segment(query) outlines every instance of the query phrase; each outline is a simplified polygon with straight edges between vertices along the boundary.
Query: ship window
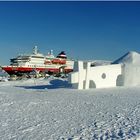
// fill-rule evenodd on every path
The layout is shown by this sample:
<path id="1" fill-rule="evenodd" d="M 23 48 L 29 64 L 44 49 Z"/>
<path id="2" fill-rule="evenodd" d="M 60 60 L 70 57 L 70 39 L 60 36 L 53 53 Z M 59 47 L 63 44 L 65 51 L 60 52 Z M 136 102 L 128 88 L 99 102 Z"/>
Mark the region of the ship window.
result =
<path id="1" fill-rule="evenodd" d="M 41 56 L 32 56 L 32 58 L 42 58 L 40 59 L 44 58 L 43 59 L 45 58 Z"/>

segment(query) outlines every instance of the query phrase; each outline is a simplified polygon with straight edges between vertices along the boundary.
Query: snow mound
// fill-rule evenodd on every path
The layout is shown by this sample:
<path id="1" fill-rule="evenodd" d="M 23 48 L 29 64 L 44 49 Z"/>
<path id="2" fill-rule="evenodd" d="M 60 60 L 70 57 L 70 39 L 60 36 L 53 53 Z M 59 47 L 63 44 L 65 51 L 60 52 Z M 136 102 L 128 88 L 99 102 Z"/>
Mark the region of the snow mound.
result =
<path id="1" fill-rule="evenodd" d="M 7 72 L 1 69 L 0 70 L 0 76 L 2 77 L 3 76 L 8 77 L 9 75 Z"/>
<path id="2" fill-rule="evenodd" d="M 136 52 L 132 51 L 125 54 L 125 55 L 121 57 L 117 60 L 112 63 L 113 64 L 119 64 L 119 63 L 123 64 L 122 67 L 122 72 L 124 84 L 122 85 L 127 86 L 139 86 L 140 84 L 140 79 L 138 75 L 139 75 L 140 71 L 140 54 Z"/>
<path id="3" fill-rule="evenodd" d="M 117 64 L 121 63 L 128 64 L 140 65 L 140 54 L 136 52 L 132 51 L 131 51 L 127 53 L 112 63 L 113 64 Z"/>

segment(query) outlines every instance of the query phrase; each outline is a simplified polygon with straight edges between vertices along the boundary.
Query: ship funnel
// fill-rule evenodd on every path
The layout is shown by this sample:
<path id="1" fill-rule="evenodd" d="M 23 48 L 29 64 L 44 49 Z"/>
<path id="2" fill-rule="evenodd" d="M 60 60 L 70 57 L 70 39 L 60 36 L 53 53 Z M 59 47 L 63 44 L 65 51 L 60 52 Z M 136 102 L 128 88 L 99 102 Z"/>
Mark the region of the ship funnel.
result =
<path id="1" fill-rule="evenodd" d="M 37 55 L 36 54 L 38 53 L 38 49 L 36 45 L 33 49 L 33 54 Z"/>

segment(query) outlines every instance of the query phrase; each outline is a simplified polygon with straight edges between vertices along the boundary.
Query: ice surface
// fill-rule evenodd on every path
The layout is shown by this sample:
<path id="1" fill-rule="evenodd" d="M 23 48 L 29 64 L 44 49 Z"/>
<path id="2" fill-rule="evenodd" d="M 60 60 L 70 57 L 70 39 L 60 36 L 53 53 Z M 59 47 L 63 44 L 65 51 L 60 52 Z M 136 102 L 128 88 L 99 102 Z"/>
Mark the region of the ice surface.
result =
<path id="1" fill-rule="evenodd" d="M 114 139 L 135 139 L 140 136 L 140 87 L 126 88 L 98 89 L 87 90 L 81 91 L 71 89 L 66 79 L 31 79 L 29 80 L 16 81 L 2 82 L 0 84 L 0 139 L 6 140 L 10 139 L 37 140 L 91 140 L 101 139 L 99 140 Z"/>

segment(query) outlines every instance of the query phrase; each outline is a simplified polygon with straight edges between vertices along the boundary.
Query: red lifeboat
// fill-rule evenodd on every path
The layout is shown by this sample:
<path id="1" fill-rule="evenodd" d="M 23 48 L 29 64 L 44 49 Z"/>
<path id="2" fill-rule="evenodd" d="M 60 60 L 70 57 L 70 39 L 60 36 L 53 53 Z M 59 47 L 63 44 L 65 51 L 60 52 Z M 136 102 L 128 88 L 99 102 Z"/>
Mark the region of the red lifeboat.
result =
<path id="1" fill-rule="evenodd" d="M 44 64 L 48 65 L 46 64 L 52 64 L 51 60 L 45 60 Z"/>
<path id="2" fill-rule="evenodd" d="M 66 64 L 66 60 L 64 59 L 63 59 L 56 58 L 52 60 L 52 63 L 55 64 Z"/>

